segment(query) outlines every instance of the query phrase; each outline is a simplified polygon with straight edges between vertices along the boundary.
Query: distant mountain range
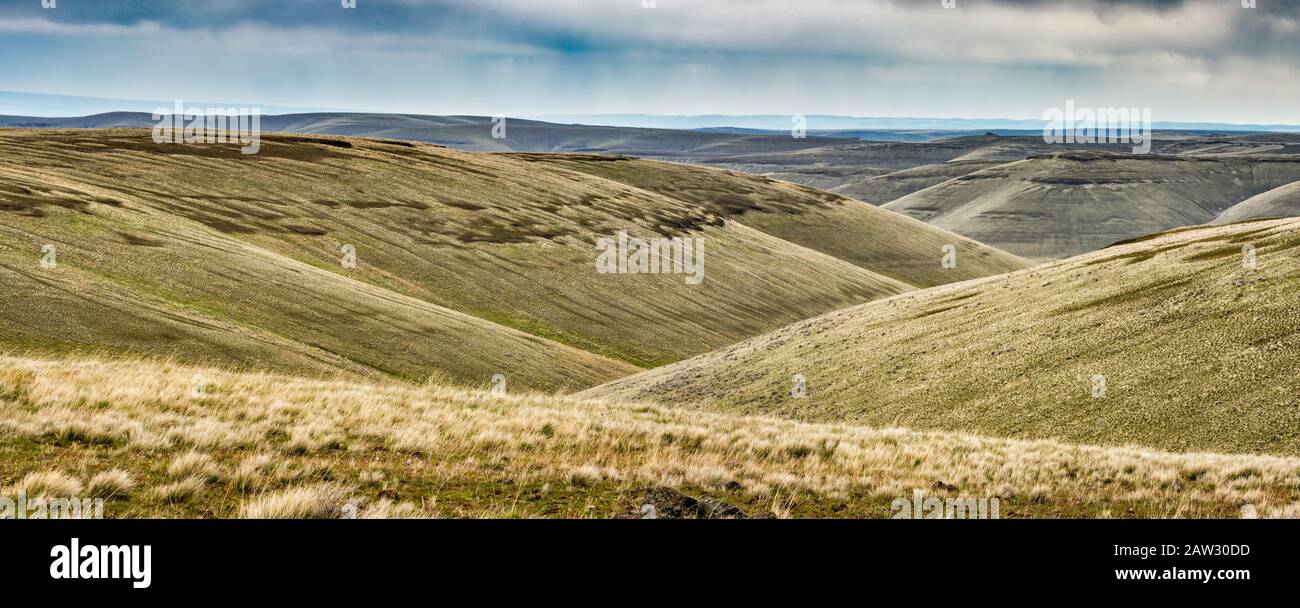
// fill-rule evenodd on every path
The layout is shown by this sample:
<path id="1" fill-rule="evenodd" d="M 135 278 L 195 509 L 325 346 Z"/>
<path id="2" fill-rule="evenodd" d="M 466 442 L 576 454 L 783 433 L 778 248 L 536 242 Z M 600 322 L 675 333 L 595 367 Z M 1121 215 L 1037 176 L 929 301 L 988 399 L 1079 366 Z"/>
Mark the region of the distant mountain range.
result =
<path id="1" fill-rule="evenodd" d="M 907 117 L 862 117 L 808 113 L 804 116 L 807 132 L 812 134 L 877 141 L 927 141 L 943 137 L 961 136 L 992 132 L 1002 136 L 1041 132 L 1045 121 L 1039 119 Z M 788 133 L 793 125 L 793 116 L 787 114 L 730 115 L 659 115 L 630 114 L 558 114 L 527 116 L 521 118 L 558 124 L 686 130 L 721 130 L 732 133 L 757 134 Z M 153 112 L 156 108 L 171 107 L 174 100 L 131 100 L 25 92 L 0 91 L 0 114 L 42 117 L 80 116 L 116 112 Z M 1156 121 L 1152 128 L 1164 130 L 1195 131 L 1300 132 L 1300 125 Z M 269 105 L 225 100 L 221 102 L 187 101 L 189 105 L 201 107 L 258 107 L 265 114 L 346 112 L 383 115 L 378 113 L 332 108 Z M 909 134 L 889 133 L 897 131 L 918 132 Z M 926 131 L 940 131 L 937 136 Z"/>
<path id="2" fill-rule="evenodd" d="M 139 112 L 152 113 L 156 108 L 171 107 L 175 101 L 114 99 L 108 98 L 8 91 L 0 91 L 0 114 L 46 117 L 58 117 L 81 116 L 117 112 Z M 190 101 L 190 105 L 201 107 L 255 107 L 267 114 L 330 111 L 329 108 L 269 105 L 253 103 L 239 103 L 226 100 L 222 102 Z"/>
<path id="3" fill-rule="evenodd" d="M 898 130 L 989 131 L 1042 131 L 1045 121 L 1037 119 L 902 117 L 858 117 L 834 115 L 809 114 L 804 116 L 808 132 L 825 131 Z M 560 123 L 671 129 L 706 129 L 727 128 L 789 132 L 792 127 L 793 116 L 784 114 L 664 116 L 641 114 L 593 114 L 589 115 L 545 115 L 528 117 L 537 120 Z M 1195 122 L 1155 121 L 1152 128 L 1164 130 L 1201 131 L 1300 132 L 1300 125 L 1275 124 L 1271 125 Z"/>

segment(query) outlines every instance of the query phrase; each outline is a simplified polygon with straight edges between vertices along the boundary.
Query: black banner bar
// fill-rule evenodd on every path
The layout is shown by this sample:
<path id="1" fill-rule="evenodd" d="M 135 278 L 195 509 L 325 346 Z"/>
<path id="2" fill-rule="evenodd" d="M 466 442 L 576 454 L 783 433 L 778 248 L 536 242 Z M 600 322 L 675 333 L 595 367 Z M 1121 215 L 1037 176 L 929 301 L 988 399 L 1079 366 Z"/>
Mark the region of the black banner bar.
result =
<path id="1" fill-rule="evenodd" d="M 907 592 L 943 584 L 957 590 L 1045 586 L 1078 589 L 1080 593 L 1233 594 L 1283 588 L 1294 580 L 1297 523 L 1286 521 L 666 521 L 20 521 L 0 522 L 5 541 L 0 564 L 4 589 L 108 596 L 184 598 L 201 588 L 205 598 L 242 597 L 251 589 L 270 589 L 296 599 L 375 588 L 428 593 L 430 583 L 499 586 L 506 580 L 516 590 L 559 584 L 646 585 L 648 580 L 716 586 L 721 581 L 768 581 L 817 587 L 809 592 L 854 587 L 868 581 L 876 587 Z M 82 555 L 78 565 L 85 568 L 87 557 L 99 556 L 98 566 L 148 546 L 150 558 L 147 588 L 137 588 L 127 567 L 110 579 L 53 578 L 52 569 L 65 574 L 71 563 L 54 563 L 75 544 Z"/>

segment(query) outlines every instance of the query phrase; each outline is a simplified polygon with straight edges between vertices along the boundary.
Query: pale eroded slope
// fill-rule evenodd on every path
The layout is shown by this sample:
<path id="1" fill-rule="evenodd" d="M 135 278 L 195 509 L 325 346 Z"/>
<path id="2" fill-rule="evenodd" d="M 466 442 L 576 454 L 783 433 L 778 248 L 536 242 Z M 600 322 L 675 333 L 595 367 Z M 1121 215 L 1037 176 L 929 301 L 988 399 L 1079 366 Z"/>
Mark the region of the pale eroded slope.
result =
<path id="1" fill-rule="evenodd" d="M 1300 181 L 1296 181 L 1252 197 L 1231 207 L 1218 215 L 1211 223 L 1218 224 L 1227 224 L 1250 220 L 1268 218 L 1286 218 L 1300 216 Z"/>
<path id="2" fill-rule="evenodd" d="M 1300 179 L 1300 157 L 1199 157 L 1113 154 L 1101 152 L 1068 152 L 1035 157 L 962 176 L 889 202 L 883 208 L 902 213 L 1012 253 L 1034 259 L 1057 259 L 1092 251 L 1122 240 L 1181 227 L 1206 223 L 1228 208 L 1256 194 Z"/>

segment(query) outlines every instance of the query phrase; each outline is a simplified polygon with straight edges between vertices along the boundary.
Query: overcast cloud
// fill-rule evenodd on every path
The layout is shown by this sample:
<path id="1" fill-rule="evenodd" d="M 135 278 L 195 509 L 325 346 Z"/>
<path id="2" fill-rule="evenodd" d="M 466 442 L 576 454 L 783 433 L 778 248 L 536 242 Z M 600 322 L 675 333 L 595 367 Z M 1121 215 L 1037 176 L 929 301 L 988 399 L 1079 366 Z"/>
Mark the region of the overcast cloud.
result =
<path id="1" fill-rule="evenodd" d="M 943 8 L 939 0 L 655 0 L 655 8 L 642 8 L 642 0 L 357 0 L 357 9 L 343 9 L 338 0 L 133 0 L 58 0 L 57 9 L 42 9 L 40 0 L 0 0 L 0 89 L 136 99 L 191 99 L 386 111 L 520 115 L 597 113 L 724 114 L 775 113 L 1032 118 L 1070 98 L 1084 105 L 1152 107 L 1157 120 L 1300 124 L 1300 2 L 1257 1 L 1257 9 L 1242 8 L 1240 0 L 1070 1 L 956 0 L 956 9 Z"/>

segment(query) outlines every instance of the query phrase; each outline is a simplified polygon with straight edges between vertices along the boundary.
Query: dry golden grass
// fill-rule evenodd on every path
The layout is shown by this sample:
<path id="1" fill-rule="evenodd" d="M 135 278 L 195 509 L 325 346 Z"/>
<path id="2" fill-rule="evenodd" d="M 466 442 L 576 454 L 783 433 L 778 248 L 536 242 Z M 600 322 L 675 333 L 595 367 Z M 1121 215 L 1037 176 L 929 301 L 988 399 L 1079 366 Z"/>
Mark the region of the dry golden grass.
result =
<path id="1" fill-rule="evenodd" d="M 255 453 L 244 458 L 237 466 L 231 476 L 232 483 L 236 489 L 242 492 L 251 492 L 260 488 L 266 483 L 266 477 L 270 470 L 272 462 L 272 456 L 268 453 Z"/>
<path id="2" fill-rule="evenodd" d="M 29 473 L 22 478 L 15 489 L 24 492 L 27 496 L 36 497 L 57 497 L 62 498 L 78 496 L 82 492 L 83 486 L 80 480 L 55 470 L 47 470 Z"/>
<path id="3" fill-rule="evenodd" d="M 168 466 L 167 473 L 169 477 L 180 479 L 184 478 L 217 479 L 216 467 L 210 456 L 194 451 L 190 451 L 175 457 Z"/>
<path id="4" fill-rule="evenodd" d="M 890 501 L 920 487 L 935 494 L 1000 497 L 1003 517 L 1235 517 L 1249 503 L 1264 516 L 1300 516 L 1300 459 L 1260 456 L 1167 453 L 1137 448 L 1107 448 L 838 424 L 819 424 L 683 410 L 650 404 L 619 404 L 534 394 L 498 396 L 451 387 L 356 383 L 184 367 L 153 362 L 52 361 L 0 357 L 0 482 L 64 493 L 82 490 L 80 479 L 111 475 L 138 480 L 129 495 L 107 501 L 106 514 L 117 517 L 600 517 L 634 515 L 645 490 L 664 486 L 720 498 L 751 512 L 794 517 L 888 517 Z M 213 383 L 205 399 L 191 398 L 190 380 L 199 371 Z"/>
<path id="5" fill-rule="evenodd" d="M 182 503 L 190 500 L 203 490 L 206 483 L 204 478 L 193 476 L 155 487 L 153 495 L 158 500 L 164 503 Z"/>
<path id="6" fill-rule="evenodd" d="M 98 473 L 91 477 L 86 486 L 86 492 L 90 497 L 107 499 L 123 497 L 129 494 L 136 485 L 129 473 L 120 469 L 113 469 Z"/>
<path id="7" fill-rule="evenodd" d="M 249 519 L 308 519 L 335 518 L 345 511 L 349 490 L 333 483 L 320 483 L 315 485 L 295 487 L 254 497 L 244 503 L 240 508 L 239 517 Z"/>

